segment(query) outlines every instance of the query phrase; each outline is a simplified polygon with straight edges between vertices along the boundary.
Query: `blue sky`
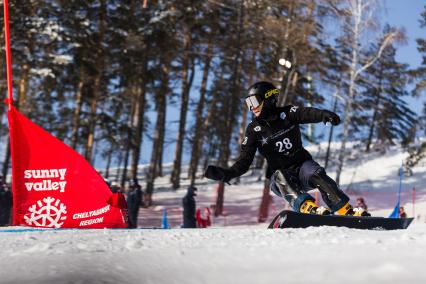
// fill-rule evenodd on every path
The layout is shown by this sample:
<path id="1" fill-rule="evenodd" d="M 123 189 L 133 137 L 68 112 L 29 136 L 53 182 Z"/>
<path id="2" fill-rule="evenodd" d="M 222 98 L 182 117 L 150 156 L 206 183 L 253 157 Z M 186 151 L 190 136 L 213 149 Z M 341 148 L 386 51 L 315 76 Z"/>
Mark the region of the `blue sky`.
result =
<path id="1" fill-rule="evenodd" d="M 426 29 L 421 29 L 419 24 L 420 14 L 423 11 L 426 1 L 416 0 L 383 0 L 383 7 L 379 14 L 380 15 L 382 24 L 388 23 L 392 26 L 405 28 L 407 36 L 407 44 L 398 47 L 397 56 L 398 61 L 407 63 L 413 68 L 418 67 L 421 62 L 421 56 L 417 50 L 415 39 L 421 37 L 426 38 Z M 179 113 L 176 107 L 170 107 L 167 114 L 168 128 L 167 140 L 175 139 L 177 134 L 176 130 L 178 126 L 177 122 Z M 148 163 L 151 157 L 152 142 L 145 136 L 142 150 L 141 163 Z M 174 144 L 171 143 L 166 146 L 163 159 L 165 163 L 172 162 L 174 157 Z M 414 111 L 420 113 L 422 110 L 424 98 L 415 99 L 411 98 L 407 100 Z M 197 98 L 196 94 L 199 83 L 196 78 L 194 85 L 192 97 L 195 99 Z M 150 115 L 152 123 L 148 132 L 151 133 L 155 123 L 155 115 Z M 184 161 L 190 158 L 187 146 L 184 155 Z M 187 120 L 190 121 L 192 120 L 193 111 L 189 110 Z M 317 131 L 326 131 L 323 126 L 316 126 Z M 170 127 L 172 122 L 176 127 Z M 408 91 L 412 89 L 410 85 Z"/>
<path id="2" fill-rule="evenodd" d="M 407 35 L 407 44 L 399 47 L 397 51 L 397 60 L 401 62 L 408 63 L 413 69 L 420 65 L 422 58 L 417 49 L 416 38 L 426 38 L 426 28 L 421 29 L 419 21 L 420 19 L 420 13 L 423 11 L 426 1 L 420 0 L 384 0 L 385 7 L 385 11 L 383 11 L 383 22 L 386 22 L 393 26 L 405 28 Z M 417 99 L 411 98 L 407 100 L 414 111 L 421 113 L 425 98 L 419 98 Z M 409 86 L 410 90 L 413 88 Z"/>
<path id="3" fill-rule="evenodd" d="M 390 25 L 398 27 L 404 27 L 406 31 L 408 40 L 407 44 L 399 47 L 397 56 L 400 61 L 408 63 L 413 67 L 419 66 L 421 61 L 421 55 L 418 53 L 415 39 L 421 37 L 426 38 L 426 29 L 421 29 L 419 21 L 420 19 L 420 14 L 426 4 L 426 1 L 418 0 L 384 0 L 386 10 L 382 12 L 383 21 L 388 22 Z"/>

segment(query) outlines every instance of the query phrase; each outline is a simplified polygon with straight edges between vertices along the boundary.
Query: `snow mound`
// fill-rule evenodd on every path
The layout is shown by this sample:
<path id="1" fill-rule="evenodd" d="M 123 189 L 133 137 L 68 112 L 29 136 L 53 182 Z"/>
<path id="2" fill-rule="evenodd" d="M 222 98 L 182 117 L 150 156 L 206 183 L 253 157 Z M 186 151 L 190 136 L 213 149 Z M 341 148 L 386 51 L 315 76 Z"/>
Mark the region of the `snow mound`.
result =
<path id="1" fill-rule="evenodd" d="M 406 230 L 390 231 L 366 231 L 343 228 L 327 227 L 300 229 L 273 230 L 246 228 L 241 229 L 177 230 L 44 230 L 21 232 L 0 232 L 2 240 L 0 247 L 3 257 L 1 262 L 0 283 L 182 283 L 325 283 L 358 283 L 367 281 L 369 283 L 426 283 L 426 273 L 423 266 L 424 252 L 426 248 L 426 225 L 415 225 Z"/>

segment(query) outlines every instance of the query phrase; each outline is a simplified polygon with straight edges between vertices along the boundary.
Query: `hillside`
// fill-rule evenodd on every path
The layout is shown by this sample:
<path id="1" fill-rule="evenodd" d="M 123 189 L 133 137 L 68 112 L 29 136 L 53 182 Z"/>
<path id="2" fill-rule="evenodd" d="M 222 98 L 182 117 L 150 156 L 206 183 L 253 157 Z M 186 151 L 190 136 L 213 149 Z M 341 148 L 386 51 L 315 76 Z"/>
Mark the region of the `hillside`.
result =
<path id="1" fill-rule="evenodd" d="M 341 178 L 341 188 L 350 196 L 354 204 L 357 197 L 363 197 L 373 215 L 378 216 L 388 216 L 395 206 L 399 184 L 399 177 L 398 172 L 403 160 L 407 157 L 408 153 L 403 151 L 399 145 L 388 148 L 384 154 L 378 151 L 373 151 L 368 154 L 357 148 L 356 143 L 349 146 L 354 148 L 345 165 L 343 174 Z M 263 181 L 258 181 L 259 172 L 251 170 L 241 178 L 240 183 L 226 186 L 224 207 L 225 206 L 226 216 L 220 216 L 214 220 L 214 226 L 261 225 L 256 221 L 263 187 Z M 179 227 L 181 223 L 181 198 L 185 195 L 188 182 L 184 171 L 181 189 L 174 191 L 170 189 L 168 174 L 156 181 L 157 190 L 154 195 L 154 207 L 140 210 L 139 225 L 145 227 L 159 227 L 163 209 L 167 209 L 169 221 L 173 227 Z M 413 175 L 409 177 L 404 177 L 402 183 L 401 205 L 405 207 L 408 216 L 415 216 L 420 222 L 424 222 L 426 217 L 426 165 L 425 161 L 420 161 L 413 169 Z M 200 178 L 197 183 L 198 190 L 197 203 L 198 208 L 210 207 L 214 202 L 217 184 L 205 179 Z M 322 165 L 326 147 L 325 143 L 315 146 L 306 147 Z M 273 196 L 273 203 L 270 209 L 270 218 L 282 209 L 288 208 L 287 204 L 279 197 Z M 335 178 L 335 167 L 330 167 L 327 171 L 331 177 Z M 415 202 L 413 208 L 413 188 L 415 188 Z M 165 165 L 166 174 L 170 165 Z M 337 143 L 332 147 L 339 147 Z M 315 196 L 315 192 L 311 193 Z"/>

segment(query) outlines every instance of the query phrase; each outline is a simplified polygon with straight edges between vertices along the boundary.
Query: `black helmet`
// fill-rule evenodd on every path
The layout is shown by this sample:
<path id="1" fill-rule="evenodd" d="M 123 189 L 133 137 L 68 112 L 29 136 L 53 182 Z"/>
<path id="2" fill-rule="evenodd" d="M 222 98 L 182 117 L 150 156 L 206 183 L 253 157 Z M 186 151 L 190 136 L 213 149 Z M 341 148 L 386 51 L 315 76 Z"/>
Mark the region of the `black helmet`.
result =
<path id="1" fill-rule="evenodd" d="M 134 180 L 129 181 L 129 184 L 130 188 L 139 189 L 141 189 L 141 185 L 139 184 L 137 179 L 132 179 Z"/>
<path id="2" fill-rule="evenodd" d="M 192 196 L 196 196 L 197 194 L 197 188 L 193 186 L 189 186 L 187 190 L 187 195 Z"/>
<path id="3" fill-rule="evenodd" d="M 264 81 L 260 81 L 252 85 L 248 90 L 248 94 L 245 99 L 247 105 L 249 109 L 255 108 L 263 102 L 264 104 L 262 110 L 261 117 L 265 117 L 271 109 L 276 107 L 277 99 L 279 91 L 272 83 Z"/>

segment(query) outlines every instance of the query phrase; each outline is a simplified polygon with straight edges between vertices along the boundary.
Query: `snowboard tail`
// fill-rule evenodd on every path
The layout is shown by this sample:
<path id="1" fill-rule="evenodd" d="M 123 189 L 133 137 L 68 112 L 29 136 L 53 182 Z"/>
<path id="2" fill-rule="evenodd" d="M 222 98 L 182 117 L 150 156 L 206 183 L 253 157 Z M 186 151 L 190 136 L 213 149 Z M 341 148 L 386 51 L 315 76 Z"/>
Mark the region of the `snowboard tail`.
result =
<path id="1" fill-rule="evenodd" d="M 324 226 L 334 226 L 351 228 L 362 229 L 376 229 L 387 230 L 406 229 L 414 219 L 412 218 L 395 218 L 373 217 L 358 217 L 350 216 L 328 215 L 320 215 L 300 213 L 288 210 L 284 210 L 277 215 L 272 221 L 268 228 L 270 229 L 279 228 L 300 228 Z"/>

